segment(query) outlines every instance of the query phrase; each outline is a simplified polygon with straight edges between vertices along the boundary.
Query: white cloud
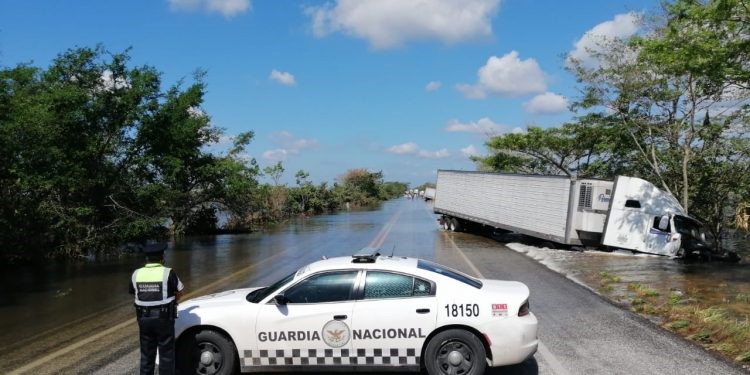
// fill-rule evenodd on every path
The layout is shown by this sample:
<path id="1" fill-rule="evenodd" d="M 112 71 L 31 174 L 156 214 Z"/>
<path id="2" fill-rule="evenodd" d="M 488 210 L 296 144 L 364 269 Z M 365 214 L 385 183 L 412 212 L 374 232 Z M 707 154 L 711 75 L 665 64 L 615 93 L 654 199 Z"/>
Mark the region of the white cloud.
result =
<path id="1" fill-rule="evenodd" d="M 461 84 L 456 86 L 468 99 L 482 99 L 490 95 L 505 97 L 515 97 L 544 92 L 547 88 L 544 73 L 533 58 L 522 60 L 518 57 L 518 51 L 513 51 L 501 57 L 491 56 L 485 65 L 479 68 L 477 73 L 478 81 L 475 85 Z"/>
<path id="2" fill-rule="evenodd" d="M 560 95 L 549 92 L 545 92 L 544 94 L 537 95 L 529 101 L 524 103 L 523 106 L 526 112 L 533 114 L 556 114 L 564 112 L 568 110 L 568 103 L 566 98 Z"/>
<path id="3" fill-rule="evenodd" d="M 601 23 L 586 32 L 579 40 L 574 43 L 574 49 L 569 53 L 567 61 L 569 65 L 575 59 L 585 66 L 590 67 L 596 66 L 598 63 L 596 59 L 593 55 L 602 51 L 604 45 L 607 41 L 629 37 L 637 33 L 640 27 L 641 15 L 635 12 L 631 12 L 617 15 L 613 19 Z"/>
<path id="4" fill-rule="evenodd" d="M 211 144 L 216 146 L 220 146 L 227 147 L 233 145 L 236 138 L 235 136 L 223 134 L 218 137 L 218 138 L 216 142 L 212 142 Z"/>
<path id="5" fill-rule="evenodd" d="M 192 106 L 187 108 L 188 115 L 191 117 L 196 118 L 205 117 L 206 113 L 199 107 Z M 221 135 L 220 138 L 225 136 Z"/>
<path id="6" fill-rule="evenodd" d="M 403 144 L 391 146 L 387 151 L 391 153 L 403 155 L 404 154 L 414 154 L 418 152 L 419 148 L 417 144 L 413 142 L 409 142 Z"/>
<path id="7" fill-rule="evenodd" d="M 466 157 L 476 156 L 480 153 L 479 152 L 476 147 L 472 144 L 460 150 L 462 154 Z"/>
<path id="8" fill-rule="evenodd" d="M 496 135 L 507 132 L 509 127 L 504 125 L 499 124 L 486 117 L 484 117 L 475 122 L 463 123 L 457 120 L 453 120 L 449 121 L 445 129 L 447 132 L 463 132 L 483 134 L 489 136 Z"/>
<path id="9" fill-rule="evenodd" d="M 268 150 L 264 152 L 263 151 L 262 157 L 267 160 L 272 161 L 285 161 L 288 156 L 291 153 L 287 150 L 283 149 L 271 149 L 273 150 Z"/>
<path id="10" fill-rule="evenodd" d="M 124 77 L 120 77 L 114 78 L 111 70 L 105 70 L 102 74 L 100 79 L 101 81 L 101 85 L 105 91 L 111 91 L 117 89 L 128 88 L 131 86 L 129 82 L 128 83 Z"/>
<path id="11" fill-rule="evenodd" d="M 300 138 L 296 137 L 291 133 L 287 131 L 281 131 L 271 135 L 271 140 L 278 148 L 265 151 L 261 156 L 265 159 L 273 161 L 281 161 L 286 160 L 289 156 L 298 154 L 304 150 L 317 148 L 319 146 L 319 142 L 315 139 L 309 138 Z"/>
<path id="12" fill-rule="evenodd" d="M 276 81 L 281 84 L 287 86 L 292 86 L 296 85 L 296 81 L 294 75 L 288 72 L 284 72 L 273 69 L 269 75 L 269 79 Z"/>
<path id="13" fill-rule="evenodd" d="M 228 18 L 251 9 L 251 0 L 168 0 L 172 10 L 191 11 L 203 10 L 203 11 L 220 13 Z"/>
<path id="14" fill-rule="evenodd" d="M 449 151 L 444 148 L 437 151 L 420 150 L 417 155 L 424 158 L 438 159 L 443 158 L 449 157 L 451 155 Z"/>
<path id="15" fill-rule="evenodd" d="M 312 29 L 315 37 L 324 37 L 337 31 L 348 35 L 367 40 L 373 49 L 386 49 L 400 46 L 411 40 L 437 40 L 450 44 L 492 35 L 491 19 L 499 7 L 500 0 L 443 0 L 421 1 L 389 0 L 336 0 L 320 6 L 307 7 L 305 13 L 312 19 Z"/>
<path id="16" fill-rule="evenodd" d="M 442 84 L 441 82 L 437 81 L 430 81 L 425 87 L 425 91 L 430 92 L 435 91 L 441 88 Z"/>
<path id="17" fill-rule="evenodd" d="M 444 148 L 437 151 L 433 151 L 421 149 L 415 142 L 408 142 L 401 144 L 392 146 L 387 149 L 387 151 L 394 154 L 403 155 L 415 155 L 419 157 L 426 158 L 433 158 L 431 159 L 444 158 L 450 156 L 450 152 Z"/>

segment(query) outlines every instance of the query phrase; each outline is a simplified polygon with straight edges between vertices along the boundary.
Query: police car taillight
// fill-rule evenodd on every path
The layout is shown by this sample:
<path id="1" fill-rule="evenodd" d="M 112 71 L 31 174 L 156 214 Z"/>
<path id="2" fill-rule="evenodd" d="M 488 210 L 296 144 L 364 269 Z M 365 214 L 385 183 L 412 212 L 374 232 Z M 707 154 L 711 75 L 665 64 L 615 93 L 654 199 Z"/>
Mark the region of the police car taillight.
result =
<path id="1" fill-rule="evenodd" d="M 526 300 L 521 306 L 519 309 L 518 314 L 519 317 L 529 315 L 530 311 L 530 304 L 528 300 Z"/>

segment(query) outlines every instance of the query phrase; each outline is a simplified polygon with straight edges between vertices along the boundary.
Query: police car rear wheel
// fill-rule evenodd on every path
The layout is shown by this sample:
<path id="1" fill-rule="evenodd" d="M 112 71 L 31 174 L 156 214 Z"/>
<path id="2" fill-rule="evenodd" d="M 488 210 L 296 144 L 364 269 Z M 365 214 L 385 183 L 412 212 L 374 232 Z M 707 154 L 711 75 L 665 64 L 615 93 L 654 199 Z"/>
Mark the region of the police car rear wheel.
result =
<path id="1" fill-rule="evenodd" d="M 178 364 L 183 374 L 220 375 L 232 374 L 235 372 L 236 362 L 235 347 L 233 343 L 222 334 L 212 330 L 205 330 L 197 332 L 188 342 L 181 346 L 179 356 L 183 360 L 178 360 Z"/>
<path id="2" fill-rule="evenodd" d="M 486 365 L 486 355 L 484 347 L 480 340 L 473 333 L 463 330 L 454 329 L 444 331 L 439 333 L 430 340 L 427 346 L 425 354 L 425 365 L 430 375 L 455 375 L 459 374 L 464 375 L 475 375 L 484 373 Z"/>

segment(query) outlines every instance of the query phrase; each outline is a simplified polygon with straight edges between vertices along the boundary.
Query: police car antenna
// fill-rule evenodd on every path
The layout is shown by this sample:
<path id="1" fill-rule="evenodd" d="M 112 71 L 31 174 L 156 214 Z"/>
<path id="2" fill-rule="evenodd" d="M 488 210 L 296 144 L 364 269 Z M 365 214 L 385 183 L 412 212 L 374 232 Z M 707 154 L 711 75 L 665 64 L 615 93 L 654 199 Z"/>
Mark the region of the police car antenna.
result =
<path id="1" fill-rule="evenodd" d="M 395 252 L 395 244 L 393 244 L 391 257 L 393 257 Z"/>

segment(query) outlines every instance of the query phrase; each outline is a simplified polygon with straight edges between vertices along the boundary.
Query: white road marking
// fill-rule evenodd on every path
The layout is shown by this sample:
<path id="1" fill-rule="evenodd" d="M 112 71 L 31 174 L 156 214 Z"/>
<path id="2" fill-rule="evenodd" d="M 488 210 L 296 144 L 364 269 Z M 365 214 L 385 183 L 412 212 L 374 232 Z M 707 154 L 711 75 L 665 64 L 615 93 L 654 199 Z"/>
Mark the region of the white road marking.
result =
<path id="1" fill-rule="evenodd" d="M 539 340 L 538 345 L 538 352 L 541 357 L 550 368 L 554 374 L 559 375 L 568 375 L 570 374 L 567 370 L 542 342 L 543 341 Z"/>
<path id="2" fill-rule="evenodd" d="M 541 356 L 545 363 L 549 366 L 553 374 L 560 375 L 568 375 L 570 374 L 564 366 L 560 362 L 555 355 L 551 353 L 541 340 L 539 340 L 537 353 Z M 468 265 L 471 270 L 480 278 L 486 278 L 466 255 L 455 243 L 451 235 L 448 236 L 451 245 Z"/>
<path id="3" fill-rule="evenodd" d="M 401 215 L 402 209 L 399 209 L 384 226 L 378 234 L 370 243 L 368 246 L 373 248 L 377 248 L 381 247 L 387 237 L 398 219 Z"/>
<path id="4" fill-rule="evenodd" d="M 10 372 L 9 374 L 12 375 L 21 374 L 34 368 L 35 368 L 60 356 L 66 354 L 83 346 L 89 343 L 99 339 L 131 325 L 134 325 L 136 322 L 135 318 L 132 318 L 89 337 L 40 358 Z"/>

